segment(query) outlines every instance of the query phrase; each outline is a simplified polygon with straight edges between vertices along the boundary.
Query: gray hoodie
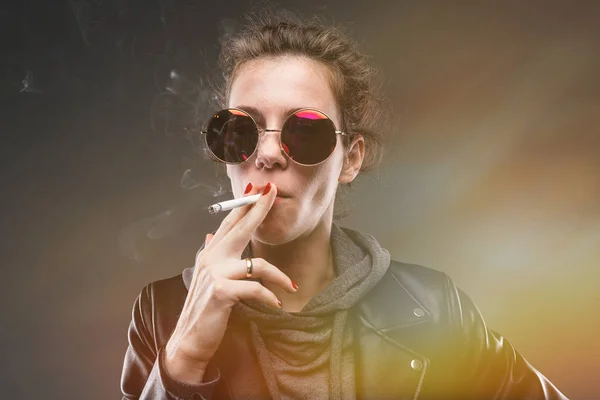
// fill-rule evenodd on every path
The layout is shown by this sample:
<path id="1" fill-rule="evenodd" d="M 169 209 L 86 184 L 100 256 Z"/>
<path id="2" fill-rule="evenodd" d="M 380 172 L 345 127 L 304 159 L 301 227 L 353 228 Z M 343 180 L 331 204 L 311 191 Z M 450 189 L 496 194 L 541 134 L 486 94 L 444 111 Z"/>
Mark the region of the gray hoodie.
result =
<path id="1" fill-rule="evenodd" d="M 282 310 L 275 310 L 257 302 L 246 302 L 237 304 L 232 311 L 248 321 L 256 354 L 272 399 L 295 399 L 300 398 L 323 399 L 355 399 L 353 333 L 348 320 L 349 310 L 382 279 L 390 264 L 390 256 L 387 250 L 383 249 L 373 236 L 338 226 L 335 222 L 332 226 L 331 243 L 336 275 L 327 288 L 309 301 L 301 312 L 289 313 Z M 183 280 L 188 290 L 193 274 L 193 267 L 183 271 Z M 234 397 L 237 391 L 247 394 L 247 388 L 243 388 L 244 380 L 240 379 L 231 390 Z M 249 244 L 241 258 L 252 257 Z"/>

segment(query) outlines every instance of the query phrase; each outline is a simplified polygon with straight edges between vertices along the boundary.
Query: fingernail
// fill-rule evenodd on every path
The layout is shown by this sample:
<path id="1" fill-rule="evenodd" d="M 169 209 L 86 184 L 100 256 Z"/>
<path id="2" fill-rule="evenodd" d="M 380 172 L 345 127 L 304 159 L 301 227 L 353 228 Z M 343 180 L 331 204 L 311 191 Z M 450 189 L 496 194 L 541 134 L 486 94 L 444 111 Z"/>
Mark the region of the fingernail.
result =
<path id="1" fill-rule="evenodd" d="M 292 281 L 291 280 L 292 285 L 295 290 L 298 290 L 298 287 L 296 283 Z"/>
<path id="2" fill-rule="evenodd" d="M 262 196 L 263 195 L 265 195 L 270 191 L 271 187 L 271 183 L 269 182 L 265 187 L 263 190 Z"/>
<path id="3" fill-rule="evenodd" d="M 279 301 L 278 299 L 278 305 L 281 309 L 282 305 L 281 301 Z"/>
<path id="4" fill-rule="evenodd" d="M 251 182 L 249 183 L 248 184 L 245 189 L 244 194 L 248 194 L 251 190 L 253 186 Z"/>

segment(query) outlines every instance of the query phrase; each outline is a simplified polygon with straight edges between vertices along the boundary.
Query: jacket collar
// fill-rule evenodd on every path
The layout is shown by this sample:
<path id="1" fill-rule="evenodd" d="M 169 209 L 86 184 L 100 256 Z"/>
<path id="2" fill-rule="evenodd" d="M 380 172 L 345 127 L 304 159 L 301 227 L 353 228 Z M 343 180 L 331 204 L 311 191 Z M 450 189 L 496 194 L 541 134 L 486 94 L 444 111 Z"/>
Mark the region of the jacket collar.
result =
<path id="1" fill-rule="evenodd" d="M 426 355 L 420 351 L 428 347 L 421 345 L 426 339 L 425 328 L 432 319 L 432 311 L 418 299 L 417 292 L 410 284 L 410 275 L 405 275 L 404 265 L 393 260 L 386 274 L 377 286 L 360 301 L 356 316 L 357 331 L 356 387 L 358 399 L 373 399 L 386 398 L 393 394 L 394 398 L 418 400 L 423 381 L 430 362 Z"/>
<path id="2" fill-rule="evenodd" d="M 416 293 L 413 294 L 406 282 L 402 282 L 408 277 L 401 271 L 404 264 L 391 260 L 390 267 L 385 276 L 375 288 L 366 296 L 361 300 L 359 313 L 360 317 L 374 329 L 384 334 L 391 333 L 395 330 L 427 322 L 432 316 L 432 312 L 423 304 L 418 300 Z"/>

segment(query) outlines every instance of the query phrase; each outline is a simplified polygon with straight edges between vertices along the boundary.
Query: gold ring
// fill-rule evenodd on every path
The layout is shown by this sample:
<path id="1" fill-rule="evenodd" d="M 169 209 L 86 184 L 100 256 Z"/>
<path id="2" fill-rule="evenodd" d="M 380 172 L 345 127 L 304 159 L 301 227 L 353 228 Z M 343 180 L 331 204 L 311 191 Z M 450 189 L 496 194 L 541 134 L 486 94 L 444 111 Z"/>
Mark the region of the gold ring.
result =
<path id="1" fill-rule="evenodd" d="M 246 258 L 244 259 L 246 262 L 246 279 L 251 278 L 252 276 L 253 266 L 252 259 L 250 258 Z"/>

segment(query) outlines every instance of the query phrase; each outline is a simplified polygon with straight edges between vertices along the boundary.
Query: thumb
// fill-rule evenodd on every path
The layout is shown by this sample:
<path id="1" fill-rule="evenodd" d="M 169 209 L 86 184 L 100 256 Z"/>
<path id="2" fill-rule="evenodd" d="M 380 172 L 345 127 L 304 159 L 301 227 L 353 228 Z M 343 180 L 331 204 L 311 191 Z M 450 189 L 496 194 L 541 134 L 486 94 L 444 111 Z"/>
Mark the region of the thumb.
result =
<path id="1" fill-rule="evenodd" d="M 212 233 L 208 233 L 205 238 L 205 246 L 209 246 L 208 245 L 214 236 Z"/>

